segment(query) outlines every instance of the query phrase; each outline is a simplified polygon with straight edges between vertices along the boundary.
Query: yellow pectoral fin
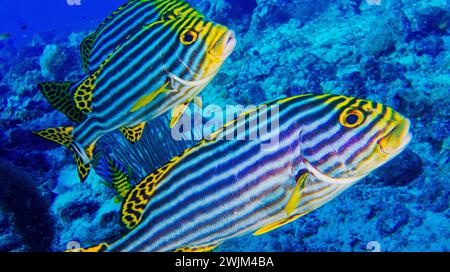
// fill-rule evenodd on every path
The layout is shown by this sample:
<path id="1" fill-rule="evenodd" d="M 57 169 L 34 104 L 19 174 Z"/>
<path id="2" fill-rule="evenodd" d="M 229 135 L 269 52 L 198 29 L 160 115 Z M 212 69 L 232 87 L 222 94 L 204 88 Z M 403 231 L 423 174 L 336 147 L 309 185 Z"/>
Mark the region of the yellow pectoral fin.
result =
<path id="1" fill-rule="evenodd" d="M 289 216 L 294 212 L 298 205 L 300 201 L 301 197 L 301 191 L 308 176 L 308 173 L 304 173 L 297 181 L 293 192 L 284 210 L 285 210 L 288 216 Z"/>
<path id="2" fill-rule="evenodd" d="M 186 103 L 179 105 L 174 108 L 172 112 L 172 116 L 170 124 L 170 128 L 173 128 L 175 125 L 183 115 L 186 110 L 188 107 L 190 102 L 186 102 Z"/>
<path id="3" fill-rule="evenodd" d="M 221 244 L 217 244 L 215 245 L 206 246 L 194 247 L 186 247 L 180 248 L 174 251 L 177 252 L 210 252 L 220 245 Z"/>
<path id="4" fill-rule="evenodd" d="M 121 133 L 126 137 L 126 139 L 132 143 L 138 142 L 139 141 L 141 137 L 146 124 L 145 122 L 142 123 L 134 127 L 128 128 L 130 127 L 124 127 L 120 129 Z"/>
<path id="5" fill-rule="evenodd" d="M 171 83 L 169 82 L 163 85 L 163 86 L 149 94 L 149 95 L 144 96 L 138 100 L 138 101 L 132 108 L 130 112 L 135 112 L 147 105 L 152 101 L 159 95 L 163 93 L 169 92 L 171 91 L 167 89 L 167 86 Z"/>
<path id="6" fill-rule="evenodd" d="M 309 213 L 309 211 L 296 215 L 292 216 L 288 218 L 282 219 L 276 222 L 270 224 L 256 231 L 253 235 L 256 236 L 264 234 L 281 227 Z"/>

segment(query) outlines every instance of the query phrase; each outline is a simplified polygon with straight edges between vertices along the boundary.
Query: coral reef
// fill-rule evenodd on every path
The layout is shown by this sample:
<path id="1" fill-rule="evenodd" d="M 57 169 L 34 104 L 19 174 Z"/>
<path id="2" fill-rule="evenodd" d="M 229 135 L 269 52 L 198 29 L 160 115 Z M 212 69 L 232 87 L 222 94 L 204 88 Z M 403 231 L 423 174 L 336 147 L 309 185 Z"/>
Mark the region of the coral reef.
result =
<path id="1" fill-rule="evenodd" d="M 12 232 L 7 234 L 7 237 L 0 236 L 0 241 L 3 241 L 0 245 L 0 251 L 9 250 L 13 250 L 15 246 L 23 247 L 28 251 L 46 251 L 50 250 L 55 233 L 53 226 L 53 218 L 49 212 L 50 208 L 50 203 L 48 195 L 41 195 L 37 188 L 36 181 L 32 179 L 29 173 L 24 171 L 10 162 L 0 159 L 0 208 L 2 212 L 1 224 L 3 228 L 7 220 L 14 228 Z M 15 237 L 17 234 L 20 238 Z"/>
<path id="2" fill-rule="evenodd" d="M 450 8 L 446 0 L 402 1 L 381 1 L 379 5 L 369 5 L 367 1 L 355 0 L 321 1 L 281 0 L 191 0 L 190 2 L 207 16 L 236 30 L 238 46 L 210 86 L 202 93 L 204 104 L 258 104 L 266 100 L 299 94 L 328 92 L 363 97 L 392 106 L 411 120 L 414 138 L 407 151 L 323 207 L 289 225 L 260 237 L 248 235 L 220 246 L 217 251 L 366 251 L 368 242 L 379 241 L 382 251 L 450 251 L 449 205 L 450 135 L 449 111 L 450 69 Z M 34 86 L 38 83 L 49 80 L 76 80 L 83 75 L 78 45 L 89 30 L 84 33 L 73 33 L 64 40 L 51 33 L 36 35 L 29 44 L 17 48 L 9 41 L 0 41 L 0 125 L 0 156 L 17 165 L 33 178 L 32 187 L 12 188 L 15 192 L 22 190 L 34 203 L 43 196 L 52 205 L 47 211 L 44 202 L 37 206 L 36 217 L 55 221 L 54 226 L 31 224 L 24 202 L 2 197 L 7 192 L 0 192 L 0 203 L 8 213 L 0 213 L 0 250 L 17 251 L 50 249 L 56 251 L 64 250 L 68 242 L 77 241 L 86 246 L 116 239 L 126 231 L 118 224 L 117 212 L 120 205 L 114 202 L 114 192 L 100 183 L 101 179 L 94 175 L 84 184 L 79 184 L 70 154 L 61 148 L 31 135 L 29 131 L 71 123 L 62 114 L 53 110 Z M 12 185 L 10 180 L 28 183 L 17 169 L 1 180 L 0 187 Z M 41 242 L 27 235 L 26 224 L 43 233 Z M 15 223 L 16 214 L 25 221 Z M 25 209 L 22 215 L 15 212 L 21 207 Z"/>

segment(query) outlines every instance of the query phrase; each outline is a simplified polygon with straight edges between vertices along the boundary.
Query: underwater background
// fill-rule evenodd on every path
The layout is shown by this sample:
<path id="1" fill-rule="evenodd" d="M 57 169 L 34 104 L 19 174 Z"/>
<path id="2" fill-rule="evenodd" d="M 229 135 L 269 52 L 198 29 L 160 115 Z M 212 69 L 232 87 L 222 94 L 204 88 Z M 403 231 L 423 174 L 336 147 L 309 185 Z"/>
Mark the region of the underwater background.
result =
<path id="1" fill-rule="evenodd" d="M 216 251 L 366 251 L 374 248 L 383 251 L 450 251 L 449 175 L 450 131 L 449 117 L 450 87 L 450 1 L 378 0 L 188 0 L 191 4 L 208 17 L 235 30 L 238 41 L 237 47 L 214 80 L 201 94 L 204 104 L 217 104 L 223 106 L 231 104 L 255 105 L 271 99 L 305 93 L 334 93 L 369 99 L 391 106 L 411 120 L 414 138 L 406 151 L 326 205 L 288 225 L 260 237 L 249 235 L 223 243 Z M 120 207 L 111 188 L 103 185 L 99 176 L 92 174 L 85 184 L 80 184 L 72 156 L 65 149 L 32 135 L 31 131 L 67 123 L 66 117 L 54 110 L 36 88 L 36 84 L 45 81 L 70 81 L 83 76 L 79 47 L 80 42 L 126 0 L 92 0 L 70 1 L 62 0 L 0 0 L 0 251 L 64 251 L 68 242 L 75 241 L 85 246 L 115 240 L 127 232 L 119 223 L 118 211 Z M 167 159 L 162 156 L 153 159 L 156 167 Z"/>

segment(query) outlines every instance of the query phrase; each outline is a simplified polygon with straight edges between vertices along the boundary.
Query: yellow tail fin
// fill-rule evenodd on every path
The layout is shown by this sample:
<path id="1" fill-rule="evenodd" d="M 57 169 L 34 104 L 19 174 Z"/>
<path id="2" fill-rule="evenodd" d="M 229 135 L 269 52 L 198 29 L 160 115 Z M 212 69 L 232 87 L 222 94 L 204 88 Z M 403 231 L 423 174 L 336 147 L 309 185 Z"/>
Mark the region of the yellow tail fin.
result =
<path id="1" fill-rule="evenodd" d="M 82 158 L 84 153 L 88 157 L 89 161 L 92 157 L 94 146 L 93 144 L 85 149 L 80 147 L 74 142 L 72 134 L 73 127 L 61 127 L 59 128 L 50 128 L 45 130 L 33 132 L 36 135 L 59 144 L 71 150 L 76 162 L 79 178 L 82 183 L 86 180 L 89 174 L 91 167 L 90 162 L 85 163 Z"/>

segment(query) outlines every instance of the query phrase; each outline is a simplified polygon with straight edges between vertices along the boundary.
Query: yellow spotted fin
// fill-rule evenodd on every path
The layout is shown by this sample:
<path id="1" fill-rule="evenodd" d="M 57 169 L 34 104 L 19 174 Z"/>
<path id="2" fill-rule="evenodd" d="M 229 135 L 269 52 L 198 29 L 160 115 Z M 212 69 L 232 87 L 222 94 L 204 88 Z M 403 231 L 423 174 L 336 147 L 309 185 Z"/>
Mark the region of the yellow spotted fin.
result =
<path id="1" fill-rule="evenodd" d="M 82 112 L 88 114 L 92 112 L 92 106 L 93 92 L 96 87 L 98 77 L 99 77 L 103 70 L 105 66 L 109 61 L 112 57 L 115 51 L 116 51 L 121 47 L 117 47 L 103 62 L 100 66 L 95 72 L 88 76 L 83 80 L 78 85 L 75 89 L 74 94 L 74 99 L 76 107 Z"/>
<path id="2" fill-rule="evenodd" d="M 75 253 L 78 252 L 86 253 L 93 252 L 105 252 L 109 247 L 109 245 L 105 243 L 103 243 L 96 246 L 87 248 L 80 248 L 65 250 L 65 252 Z"/>
<path id="3" fill-rule="evenodd" d="M 253 235 L 256 236 L 264 234 L 281 227 L 309 213 L 309 211 L 301 213 L 300 214 L 289 217 L 270 224 L 256 231 Z"/>
<path id="4" fill-rule="evenodd" d="M 102 71 L 113 55 L 120 47 L 118 46 L 108 57 L 93 74 L 89 75 L 77 82 L 47 82 L 38 84 L 39 89 L 54 108 L 62 112 L 70 119 L 76 123 L 81 123 L 93 109 L 91 107 L 93 95 L 93 90 L 95 89 L 97 80 Z"/>
<path id="5" fill-rule="evenodd" d="M 220 245 L 220 243 L 218 244 L 205 246 L 193 247 L 183 247 L 176 250 L 173 252 L 210 252 L 212 251 Z"/>
<path id="6" fill-rule="evenodd" d="M 89 73 L 90 59 L 93 47 L 94 44 L 97 38 L 97 33 L 92 33 L 83 40 L 80 46 L 81 57 L 82 57 L 83 68 L 86 73 Z"/>
<path id="7" fill-rule="evenodd" d="M 137 185 L 132 189 L 131 189 L 125 197 L 121 207 L 121 221 L 123 225 L 129 229 L 135 228 L 140 222 L 145 209 L 152 196 L 160 183 L 164 178 L 165 174 L 176 164 L 181 157 L 174 157 L 171 161 L 162 167 L 156 170 L 144 179 Z"/>
<path id="8" fill-rule="evenodd" d="M 36 135 L 64 146 L 69 149 L 72 153 L 76 162 L 79 177 L 81 182 L 84 182 L 87 178 L 89 174 L 91 167 L 89 163 L 85 164 L 82 157 L 85 156 L 87 157 L 89 161 L 91 160 L 95 143 L 93 143 L 89 146 L 84 148 L 79 146 L 73 139 L 72 132 L 74 127 L 62 127 L 58 128 L 50 128 L 45 130 L 32 132 Z"/>
<path id="9" fill-rule="evenodd" d="M 74 94 L 72 88 L 76 83 L 70 82 L 46 82 L 38 84 L 38 88 L 46 98 L 53 108 L 57 109 L 63 113 L 71 120 L 76 123 L 80 123 L 85 120 L 87 116 L 85 113 L 78 109 L 74 102 L 73 98 Z"/>
<path id="10" fill-rule="evenodd" d="M 146 123 L 144 122 L 134 127 L 128 128 L 126 127 L 120 128 L 121 133 L 125 136 L 126 139 L 132 143 L 138 142 L 140 139 L 144 130 Z"/>
<path id="11" fill-rule="evenodd" d="M 285 210 L 288 216 L 290 216 L 294 212 L 298 205 L 301 199 L 301 192 L 304 187 L 306 179 L 307 179 L 309 173 L 307 172 L 303 174 L 302 174 L 298 180 L 296 181 L 296 185 L 288 202 L 286 206 L 285 205 Z"/>

